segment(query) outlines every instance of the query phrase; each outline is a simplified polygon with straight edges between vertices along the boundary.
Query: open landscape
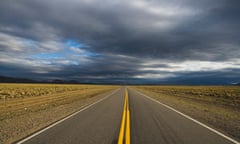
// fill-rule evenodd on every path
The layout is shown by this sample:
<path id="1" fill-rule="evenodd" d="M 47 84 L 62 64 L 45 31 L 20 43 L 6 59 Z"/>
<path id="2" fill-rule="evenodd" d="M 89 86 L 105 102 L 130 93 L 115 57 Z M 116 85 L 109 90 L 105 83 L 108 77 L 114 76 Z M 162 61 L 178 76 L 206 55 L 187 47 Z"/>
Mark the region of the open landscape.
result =
<path id="1" fill-rule="evenodd" d="M 0 0 L 0 144 L 131 144 L 240 144 L 240 17 L 240 0 L 202 0 L 198 1 L 182 0 L 76 0 Z"/>
<path id="2" fill-rule="evenodd" d="M 240 86 L 134 86 L 133 88 L 138 90 L 149 96 L 182 112 L 206 124 L 235 138 L 240 139 Z"/>
<path id="3" fill-rule="evenodd" d="M 119 86 L 101 85 L 84 85 L 62 84 L 14 84 L 2 83 L 0 86 L 0 143 L 11 143 L 22 138 L 55 122 L 81 109 L 84 105 L 92 103 L 102 98 L 115 89 L 119 88 Z M 239 86 L 148 86 L 143 85 L 141 86 L 132 86 L 130 87 L 178 110 L 228 135 L 237 139 L 240 139 L 240 91 Z"/>
<path id="4" fill-rule="evenodd" d="M 43 84 L 7 84 L 2 83 L 4 84 L 0 84 L 0 128 L 0 143 L 10 143 L 30 134 L 31 133 L 44 127 L 80 109 L 82 106 L 95 101 L 102 98 L 101 94 L 105 94 L 117 88 L 117 86 L 97 85 L 83 85 Z"/>

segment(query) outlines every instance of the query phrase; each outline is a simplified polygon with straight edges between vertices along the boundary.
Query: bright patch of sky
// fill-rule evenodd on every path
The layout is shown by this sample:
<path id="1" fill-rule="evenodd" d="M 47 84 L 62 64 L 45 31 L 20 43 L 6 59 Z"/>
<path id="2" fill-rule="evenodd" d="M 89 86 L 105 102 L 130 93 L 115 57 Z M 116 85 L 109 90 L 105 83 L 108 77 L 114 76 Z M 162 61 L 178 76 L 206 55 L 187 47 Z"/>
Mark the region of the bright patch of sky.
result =
<path id="1" fill-rule="evenodd" d="M 80 55 L 78 56 L 90 57 L 88 58 L 99 56 L 100 54 L 88 51 L 87 49 L 89 46 L 83 43 L 81 43 L 71 39 L 67 39 L 66 42 L 66 48 L 65 52 L 69 54 Z"/>
<path id="2" fill-rule="evenodd" d="M 67 39 L 65 43 L 66 43 L 66 47 L 69 47 L 67 48 L 71 47 L 84 48 L 88 46 L 82 43 L 80 43 L 76 41 L 71 39 Z"/>
<path id="3" fill-rule="evenodd" d="M 56 64 L 61 65 L 61 63 L 64 65 L 68 64 L 69 65 L 79 65 L 84 60 L 85 63 L 86 59 L 90 59 L 99 56 L 100 54 L 88 51 L 88 49 L 87 51 L 88 45 L 76 41 L 71 39 L 66 39 L 68 40 L 54 42 L 57 43 L 56 46 L 62 46 L 62 47 L 52 51 L 45 51 L 41 52 L 41 51 L 33 53 L 29 56 L 30 59 L 37 60 L 40 62 L 49 64 Z M 38 46 L 38 43 L 32 40 L 25 40 L 24 43 L 26 46 L 34 48 L 38 48 L 41 49 L 41 46 Z M 67 64 L 66 62 L 67 60 Z"/>
<path id="4" fill-rule="evenodd" d="M 40 53 L 38 54 L 33 54 L 31 57 L 31 58 L 36 59 L 60 59 L 64 58 L 64 55 L 61 53 Z"/>

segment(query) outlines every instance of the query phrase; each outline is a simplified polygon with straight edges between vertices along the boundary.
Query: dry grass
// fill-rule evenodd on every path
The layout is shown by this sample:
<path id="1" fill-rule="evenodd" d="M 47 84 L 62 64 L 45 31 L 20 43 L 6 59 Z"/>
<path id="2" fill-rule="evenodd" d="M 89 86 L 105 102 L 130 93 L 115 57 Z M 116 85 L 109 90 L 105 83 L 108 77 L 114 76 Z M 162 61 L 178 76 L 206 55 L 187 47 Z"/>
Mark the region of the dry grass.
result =
<path id="1" fill-rule="evenodd" d="M 235 138 L 239 140 L 240 138 L 240 87 L 236 86 L 137 86 L 133 87 L 144 93 L 156 99 L 177 109 L 189 115 L 194 118 L 199 120 L 222 132 Z"/>
<path id="2" fill-rule="evenodd" d="M 99 99 L 104 96 L 103 94 L 117 88 L 116 86 L 89 85 L 68 85 L 46 84 L 0 84 L 0 93 L 2 98 L 0 100 L 0 143 L 10 143 L 46 126 L 57 120 L 58 120 L 76 111 L 83 105 L 90 103 Z"/>
<path id="3" fill-rule="evenodd" d="M 35 97 L 44 95 L 61 93 L 65 92 L 82 90 L 96 88 L 100 88 L 101 86 L 94 85 L 96 86 L 90 85 L 73 85 L 51 84 L 9 84 L 5 83 L 1 84 L 0 85 L 0 100 L 5 98 L 3 97 L 5 97 L 8 99 L 12 99 L 30 97 Z"/>

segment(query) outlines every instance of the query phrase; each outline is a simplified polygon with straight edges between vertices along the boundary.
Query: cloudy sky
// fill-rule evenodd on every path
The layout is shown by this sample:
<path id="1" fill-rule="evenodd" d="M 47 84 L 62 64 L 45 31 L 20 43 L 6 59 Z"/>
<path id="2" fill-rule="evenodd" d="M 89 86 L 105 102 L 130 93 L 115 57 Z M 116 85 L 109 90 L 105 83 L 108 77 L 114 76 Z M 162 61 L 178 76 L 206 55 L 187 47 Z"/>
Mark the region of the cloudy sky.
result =
<path id="1" fill-rule="evenodd" d="M 0 75 L 15 77 L 21 77 L 42 80 L 56 79 L 77 80 L 81 82 L 120 83 L 160 83 L 211 84 L 228 84 L 240 81 L 240 17 L 240 0 L 201 0 L 199 1 L 187 0 L 79 0 L 0 0 Z"/>

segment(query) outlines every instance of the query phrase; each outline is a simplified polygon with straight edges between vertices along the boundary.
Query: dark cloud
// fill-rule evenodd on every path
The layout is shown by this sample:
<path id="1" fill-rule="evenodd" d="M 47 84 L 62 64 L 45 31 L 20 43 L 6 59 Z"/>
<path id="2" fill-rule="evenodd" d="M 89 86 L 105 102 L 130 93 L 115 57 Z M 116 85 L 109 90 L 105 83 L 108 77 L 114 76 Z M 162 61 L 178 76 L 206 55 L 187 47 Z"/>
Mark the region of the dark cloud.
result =
<path id="1" fill-rule="evenodd" d="M 186 77 L 193 73 L 200 71 L 200 75 L 207 77 L 202 71 L 218 73 L 217 71 L 230 68 L 239 68 L 239 63 L 240 51 L 239 47 L 240 41 L 240 28 L 239 7 L 240 2 L 236 0 L 218 0 L 206 1 L 208 0 L 196 1 L 186 0 L 180 1 L 176 0 L 168 1 L 150 0 L 152 1 L 138 0 L 129 1 L 125 0 L 119 1 L 72 0 L 68 1 L 60 0 L 44 0 L 40 1 L 32 0 L 13 1 L 5 0 L 0 1 L 0 55 L 1 69 L 0 74 L 7 75 L 17 75 L 15 71 L 19 71 L 18 75 L 23 76 L 30 76 L 34 78 L 51 78 L 62 77 L 72 79 L 78 79 L 86 81 L 123 81 L 127 79 L 133 82 L 139 82 L 142 80 L 146 82 L 167 78 Z M 71 48 L 67 51 L 75 50 L 75 53 L 66 52 L 66 46 L 65 41 L 70 39 L 84 45 L 84 47 Z M 57 58 L 39 58 L 33 57 L 40 53 L 50 53 L 57 54 Z M 201 64 L 201 62 L 210 62 L 200 68 L 191 66 Z M 215 64 L 219 67 L 212 69 L 211 64 Z M 233 73 L 228 71 L 223 77 Z M 181 73 L 187 73 L 187 75 L 181 75 Z M 236 74 L 234 78 L 240 78 Z"/>

